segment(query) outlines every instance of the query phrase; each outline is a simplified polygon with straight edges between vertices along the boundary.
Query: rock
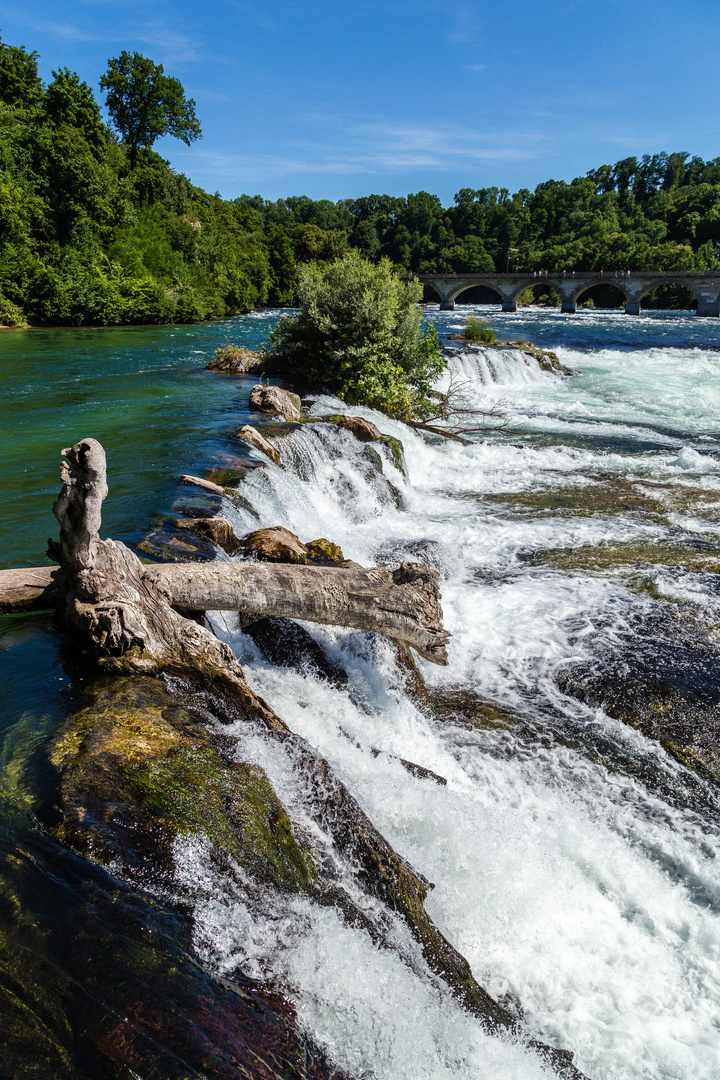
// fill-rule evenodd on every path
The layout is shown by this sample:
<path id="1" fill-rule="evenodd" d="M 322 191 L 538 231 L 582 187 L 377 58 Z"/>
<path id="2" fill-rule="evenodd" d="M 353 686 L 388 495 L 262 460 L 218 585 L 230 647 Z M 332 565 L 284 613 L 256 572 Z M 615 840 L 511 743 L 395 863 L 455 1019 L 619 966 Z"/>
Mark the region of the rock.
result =
<path id="1" fill-rule="evenodd" d="M 241 542 L 246 551 L 251 552 L 258 560 L 306 565 L 353 567 L 358 565 L 344 559 L 341 548 L 322 537 L 306 545 L 302 543 L 296 535 L 283 527 L 277 526 L 254 531 L 242 538 Z"/>
<path id="2" fill-rule="evenodd" d="M 262 561 L 289 563 L 307 565 L 309 561 L 307 548 L 295 535 L 283 527 L 278 526 L 270 528 L 256 530 L 242 538 L 242 544 L 246 551 Z"/>
<path id="3" fill-rule="evenodd" d="M 323 649 L 306 629 L 291 619 L 278 617 L 255 618 L 251 616 L 240 617 L 243 632 L 250 636 L 268 660 L 277 666 L 292 669 L 324 679 L 338 688 L 348 684 L 348 675 L 344 669 L 330 660 Z"/>
<path id="4" fill-rule="evenodd" d="M 223 515 L 215 517 L 196 518 L 184 522 L 180 520 L 179 525 L 199 537 L 210 540 L 228 554 L 235 554 L 242 546 L 229 521 Z"/>
<path id="5" fill-rule="evenodd" d="M 213 359 L 206 366 L 206 370 L 210 370 L 238 374 L 259 373 L 263 368 L 263 361 L 254 352 L 235 346 L 227 346 L 217 350 Z"/>
<path id="6" fill-rule="evenodd" d="M 363 442 L 383 441 L 384 437 L 375 424 L 363 418 L 344 415 L 331 418 L 336 425 L 349 431 L 358 439 Z"/>
<path id="7" fill-rule="evenodd" d="M 671 604 L 658 602 L 649 613 L 636 613 L 625 616 L 623 630 L 615 632 L 613 645 L 599 649 L 596 660 L 559 670 L 554 680 L 562 691 L 578 699 L 603 708 L 608 714 L 637 728 L 647 737 L 658 740 L 668 752 L 685 766 L 720 784 L 720 651 L 717 644 L 717 628 L 705 624 L 704 620 Z"/>
<path id="8" fill-rule="evenodd" d="M 92 685 L 81 708 L 60 729 L 49 748 L 49 761 L 61 777 L 54 806 L 46 815 L 55 837 L 67 845 L 107 862 L 120 858 L 126 874 L 142 886 L 148 858 L 154 859 L 153 879 L 157 887 L 159 866 L 172 873 L 174 841 L 180 835 L 203 835 L 213 847 L 217 858 L 237 862 L 259 880 L 293 891 L 309 891 L 316 876 L 313 857 L 295 836 L 289 819 L 263 771 L 256 765 L 224 761 L 199 717 L 172 697 L 160 680 L 138 676 L 103 680 Z"/>
<path id="9" fill-rule="evenodd" d="M 368 443 L 373 442 L 382 442 L 388 447 L 392 455 L 395 466 L 403 476 L 408 477 L 408 471 L 404 456 L 404 449 L 402 441 L 392 436 L 382 434 L 375 424 L 363 418 L 344 415 L 335 415 L 325 418 L 322 422 L 332 423 L 350 432 L 360 441 Z"/>
<path id="10" fill-rule="evenodd" d="M 263 435 L 250 425 L 244 425 L 238 433 L 238 437 L 268 457 L 277 465 L 281 466 L 281 457 L 279 452 Z"/>
<path id="11" fill-rule="evenodd" d="M 213 561 L 216 555 L 215 548 L 207 540 L 211 538 L 198 533 L 194 536 L 189 534 L 192 530 L 184 528 L 179 521 L 176 525 L 168 523 L 148 533 L 137 545 L 137 550 L 144 555 L 167 562 L 200 562 Z"/>
<path id="12" fill-rule="evenodd" d="M 282 414 L 286 420 L 297 422 L 301 420 L 301 400 L 299 395 L 276 386 L 267 386 L 259 384 L 252 388 L 249 401 L 250 409 Z"/>

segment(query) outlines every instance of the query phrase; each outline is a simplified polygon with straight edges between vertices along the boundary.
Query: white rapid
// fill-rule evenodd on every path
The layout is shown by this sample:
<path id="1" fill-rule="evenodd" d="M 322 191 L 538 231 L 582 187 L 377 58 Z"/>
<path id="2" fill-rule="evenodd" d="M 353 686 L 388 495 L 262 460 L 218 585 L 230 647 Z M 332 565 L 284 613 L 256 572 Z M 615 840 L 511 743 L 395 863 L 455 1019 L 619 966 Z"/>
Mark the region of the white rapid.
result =
<path id="1" fill-rule="evenodd" d="M 282 440 L 284 467 L 257 469 L 241 488 L 266 526 L 282 524 L 308 542 L 325 535 L 359 563 L 394 565 L 402 556 L 428 561 L 442 570 L 445 623 L 452 633 L 447 669 L 419 663 L 437 701 L 450 703 L 430 718 L 403 693 L 389 647 L 371 646 L 365 634 L 307 626 L 351 676 L 346 690 L 266 663 L 251 641 L 218 617 L 217 628 L 232 641 L 254 686 L 294 730 L 320 750 L 396 850 L 436 885 L 426 906 L 441 930 L 469 960 L 476 978 L 494 995 L 510 994 L 536 1037 L 576 1052 L 575 1064 L 593 1080 L 711 1080 L 720 1076 L 720 847 L 714 794 L 659 747 L 629 727 L 560 693 L 552 677 L 559 665 L 589 656 L 598 640 L 622 630 L 629 612 L 654 603 L 617 565 L 588 571 L 572 553 L 618 545 L 667 545 L 698 537 L 716 543 L 720 500 L 720 355 L 699 348 L 560 352 L 562 361 L 580 373 L 571 378 L 545 373 L 514 352 L 467 353 L 453 362 L 481 408 L 501 403 L 509 426 L 463 447 L 326 398 L 314 402 L 315 417 L 341 410 L 361 413 L 404 442 L 410 479 L 405 480 L 384 450 L 381 476 L 362 445 L 331 425 L 307 426 Z M 332 909 L 268 896 L 253 909 L 241 895 L 212 888 L 206 852 L 188 844 L 178 853 L 185 882 L 195 893 L 198 944 L 212 963 L 271 976 L 292 989 L 300 1021 L 353 1077 L 405 1080 L 448 1077 L 520 1080 L 546 1075 L 535 1056 L 520 1047 L 485 1036 L 430 976 L 403 927 L 396 925 L 397 952 L 379 950 L 363 931 L 344 926 Z M 659 592 L 698 612 L 718 609 L 712 575 L 657 565 L 646 571 Z M 238 726 L 238 756 L 262 763 L 290 810 L 304 819 L 300 784 L 279 752 Z M 657 513 L 643 516 L 607 504 L 607 493 L 634 485 L 655 494 Z M 446 777 L 445 788 L 405 772 L 400 756 Z M 255 518 L 230 509 L 238 531 L 258 527 Z M 584 512 L 583 492 L 606 499 L 600 512 Z M 656 781 L 646 784 L 636 763 L 647 763 Z"/>

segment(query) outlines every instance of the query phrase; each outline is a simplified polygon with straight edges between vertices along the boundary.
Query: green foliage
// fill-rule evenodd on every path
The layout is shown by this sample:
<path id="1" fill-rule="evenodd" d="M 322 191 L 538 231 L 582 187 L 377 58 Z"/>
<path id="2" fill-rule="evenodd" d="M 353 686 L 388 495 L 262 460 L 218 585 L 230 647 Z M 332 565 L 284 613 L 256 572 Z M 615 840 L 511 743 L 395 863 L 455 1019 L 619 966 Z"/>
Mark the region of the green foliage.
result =
<path id="1" fill-rule="evenodd" d="M 102 83 L 122 144 L 104 125 L 92 89 L 67 67 L 56 70 L 46 90 L 37 74 L 37 54 L 0 42 L 0 296 L 30 324 L 81 325 L 198 320 L 248 311 L 257 306 L 292 306 L 301 299 L 298 282 L 319 274 L 351 250 L 382 266 L 385 259 L 398 271 L 480 272 L 506 269 L 508 248 L 514 249 L 511 267 L 526 270 L 705 270 L 714 266 L 720 235 L 720 158 L 708 161 L 682 153 L 632 157 L 595 169 L 569 183 L 551 180 L 513 194 L 505 188 L 462 188 L 449 208 L 427 191 L 399 197 L 378 194 L 335 203 L 296 195 L 273 202 L 246 194 L 229 202 L 196 187 L 151 149 L 162 133 L 191 142 L 201 134 L 192 103 L 179 83 L 146 57 L 125 52 L 112 61 Z M 337 378 L 350 395 L 392 399 L 398 412 L 409 408 L 402 366 L 375 341 L 361 358 L 366 387 L 355 386 L 350 375 Z M 677 288 L 670 287 L 645 303 L 684 304 Z M 600 305 L 614 300 L 592 293 Z M 535 303 L 543 285 L 533 287 Z"/>
<path id="2" fill-rule="evenodd" d="M 53 81 L 48 85 L 44 100 L 44 110 L 47 117 L 56 126 L 65 125 L 82 133 L 84 140 L 97 151 L 101 150 L 107 138 L 107 132 L 92 90 L 78 75 L 66 67 L 58 71 L 53 71 Z"/>
<path id="3" fill-rule="evenodd" d="M 201 137 L 201 128 L 194 111 L 195 101 L 186 98 L 180 81 L 164 75 L 164 68 L 136 52 L 131 54 L 124 50 L 119 57 L 110 59 L 107 72 L 100 79 L 100 88 L 106 92 L 106 104 L 114 125 L 129 147 L 130 167 L 135 168 L 139 148 L 151 148 L 156 139 L 169 134 L 189 145 Z"/>
<path id="4" fill-rule="evenodd" d="M 42 84 L 39 78 L 37 64 L 38 56 L 36 52 L 28 53 L 24 47 L 9 46 L 0 41 L 0 102 L 11 105 L 26 106 L 36 104 L 42 95 Z"/>
<path id="5" fill-rule="evenodd" d="M 298 272 L 299 316 L 282 320 L 272 334 L 267 351 L 270 356 L 278 358 L 328 388 L 350 404 L 362 404 L 404 419 L 421 416 L 431 407 L 427 397 L 433 381 L 445 367 L 434 328 L 423 334 L 418 304 L 422 294 L 421 285 L 401 281 L 387 258 L 375 266 L 358 252 L 350 252 L 331 265 L 302 264 Z"/>
<path id="6" fill-rule="evenodd" d="M 493 326 L 485 320 L 475 317 L 470 317 L 463 328 L 462 337 L 469 342 L 479 342 L 489 344 L 494 343 L 497 339 L 497 335 Z"/>

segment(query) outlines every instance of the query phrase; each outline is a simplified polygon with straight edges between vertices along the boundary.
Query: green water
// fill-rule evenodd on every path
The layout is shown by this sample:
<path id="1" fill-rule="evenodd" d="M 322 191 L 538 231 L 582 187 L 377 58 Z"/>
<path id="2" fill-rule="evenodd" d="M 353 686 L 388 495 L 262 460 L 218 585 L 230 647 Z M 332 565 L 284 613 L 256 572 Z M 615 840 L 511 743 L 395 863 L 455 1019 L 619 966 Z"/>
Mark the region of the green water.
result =
<path id="1" fill-rule="evenodd" d="M 269 311 L 200 325 L 90 330 L 19 330 L 0 333 L 0 483 L 2 487 L 2 512 L 0 516 L 0 567 L 43 565 L 47 538 L 58 531 L 50 509 L 59 489 L 58 471 L 61 449 L 89 435 L 102 441 L 107 453 L 110 493 L 102 510 L 106 534 L 133 544 L 155 518 L 166 514 L 174 480 L 183 472 L 201 473 L 206 462 L 217 464 L 227 437 L 245 420 L 248 390 L 254 380 L 219 375 L 203 370 L 216 348 L 230 341 L 252 348 L 260 345 L 280 313 Z"/>

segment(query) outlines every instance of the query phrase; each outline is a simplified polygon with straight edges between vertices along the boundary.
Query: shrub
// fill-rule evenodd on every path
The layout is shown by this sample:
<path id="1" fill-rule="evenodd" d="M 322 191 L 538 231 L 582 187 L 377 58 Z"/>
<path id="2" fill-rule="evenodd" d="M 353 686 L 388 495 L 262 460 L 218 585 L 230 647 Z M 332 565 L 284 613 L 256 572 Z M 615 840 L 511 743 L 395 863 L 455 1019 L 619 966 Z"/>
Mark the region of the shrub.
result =
<path id="1" fill-rule="evenodd" d="M 496 343 L 497 335 L 493 326 L 485 320 L 471 316 L 466 323 L 463 329 L 462 336 L 464 340 L 471 342 L 480 342 L 488 344 Z"/>
<path id="2" fill-rule="evenodd" d="M 15 304 L 0 294 L 0 326 L 12 327 L 25 325 L 26 320 L 20 308 Z"/>
<path id="3" fill-rule="evenodd" d="M 357 251 L 352 251 L 330 265 L 304 264 L 298 268 L 298 299 L 300 315 L 282 320 L 271 334 L 264 355 L 281 361 L 287 369 L 301 373 L 304 379 L 325 386 L 346 402 L 376 408 L 401 420 L 422 417 L 433 407 L 428 396 L 433 382 L 446 366 L 433 326 L 424 332 L 421 323 L 422 284 L 401 282 L 388 258 L 374 265 Z"/>

